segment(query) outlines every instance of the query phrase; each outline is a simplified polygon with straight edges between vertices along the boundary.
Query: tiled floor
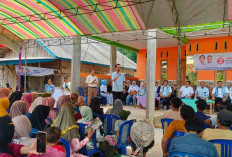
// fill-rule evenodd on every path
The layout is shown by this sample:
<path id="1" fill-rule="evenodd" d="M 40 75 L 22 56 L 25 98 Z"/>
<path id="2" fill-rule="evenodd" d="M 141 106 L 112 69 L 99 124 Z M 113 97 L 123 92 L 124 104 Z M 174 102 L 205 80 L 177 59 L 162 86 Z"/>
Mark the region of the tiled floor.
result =
<path id="1" fill-rule="evenodd" d="M 162 129 L 160 128 L 155 128 L 155 138 L 154 136 L 155 141 L 155 145 L 152 149 L 151 148 L 147 154 L 147 157 L 162 157 L 161 140 L 163 135 L 162 133 Z M 145 118 L 146 110 L 144 109 L 139 108 L 135 108 L 132 106 L 124 106 L 124 110 L 128 110 L 131 111 L 131 116 L 130 114 L 129 119 L 131 119 L 144 120 Z M 154 111 L 155 118 L 156 117 L 158 117 L 164 114 L 165 110 L 156 110 L 158 111 Z M 104 106 L 104 110 L 105 112 L 108 108 L 112 108 L 109 106 Z M 128 148 L 128 155 L 131 152 L 130 148 L 129 150 Z"/>

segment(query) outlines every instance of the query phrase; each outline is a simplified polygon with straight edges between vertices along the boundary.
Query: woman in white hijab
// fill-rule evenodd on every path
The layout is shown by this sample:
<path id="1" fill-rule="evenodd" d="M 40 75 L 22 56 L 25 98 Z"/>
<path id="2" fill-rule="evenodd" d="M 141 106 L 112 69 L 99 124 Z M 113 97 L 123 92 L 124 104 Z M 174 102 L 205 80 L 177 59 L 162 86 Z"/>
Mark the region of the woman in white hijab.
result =
<path id="1" fill-rule="evenodd" d="M 32 113 L 34 110 L 38 105 L 42 105 L 42 103 L 43 97 L 40 97 L 36 98 L 33 102 L 32 104 L 31 102 L 31 105 L 29 109 L 29 113 Z"/>

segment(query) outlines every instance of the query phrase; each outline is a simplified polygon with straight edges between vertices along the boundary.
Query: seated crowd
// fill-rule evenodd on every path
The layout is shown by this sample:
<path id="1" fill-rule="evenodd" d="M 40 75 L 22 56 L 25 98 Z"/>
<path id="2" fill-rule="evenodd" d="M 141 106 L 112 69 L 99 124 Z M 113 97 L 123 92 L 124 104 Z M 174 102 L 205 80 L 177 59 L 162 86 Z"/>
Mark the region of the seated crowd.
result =
<path id="1" fill-rule="evenodd" d="M 129 128 L 126 124 L 120 132 L 120 126 L 127 122 L 130 114 L 130 111 L 123 110 L 123 104 L 120 99 L 116 99 L 112 108 L 108 109 L 105 114 L 113 115 L 118 117 L 118 120 L 113 120 L 112 123 L 113 128 L 112 129 L 113 135 L 108 135 L 105 129 L 108 123 L 105 118 L 102 120 L 103 126 L 96 129 L 88 131 L 84 138 L 81 139 L 80 124 L 84 124 L 88 125 L 92 123 L 97 116 L 100 120 L 104 114 L 103 108 L 100 107 L 100 101 L 98 97 L 94 97 L 92 98 L 89 106 L 85 106 L 84 98 L 74 93 L 71 94 L 71 96 L 67 95 L 60 96 L 55 107 L 55 99 L 48 93 L 43 94 L 40 98 L 35 92 L 25 94 L 21 91 L 16 91 L 12 93 L 6 88 L 0 88 L 0 157 L 7 157 L 9 156 L 18 157 L 26 155 L 29 157 L 35 157 L 39 156 L 44 157 L 48 157 L 52 156 L 63 157 L 67 156 L 66 147 L 61 143 L 61 138 L 67 141 L 70 146 L 70 156 L 75 157 L 81 157 L 87 155 L 83 148 L 86 148 L 87 151 L 95 149 L 94 146 L 94 134 L 96 134 L 96 145 L 99 152 L 96 156 L 100 156 L 100 151 L 104 153 L 104 156 L 109 157 L 122 153 L 122 151 L 116 148 L 119 136 L 121 136 L 121 143 L 130 143 L 133 149 L 132 154 L 141 155 L 145 157 L 149 149 L 153 147 L 154 143 L 154 127 L 150 123 L 143 121 L 133 121 L 133 125 Z M 47 139 L 46 142 L 46 153 L 37 153 L 37 144 L 36 135 L 37 131 L 46 132 Z M 144 139 L 143 135 L 147 135 Z"/>
<path id="2" fill-rule="evenodd" d="M 212 117 L 208 116 L 203 112 L 207 105 L 206 101 L 204 99 L 200 99 L 196 102 L 197 108 L 197 112 L 194 111 L 193 108 L 187 105 L 184 105 L 181 99 L 176 97 L 171 100 L 171 105 L 173 109 L 165 113 L 163 118 L 174 120 L 167 126 L 164 125 L 164 134 L 162 140 L 162 148 L 164 157 L 167 157 L 170 153 L 175 152 L 180 152 L 189 153 L 201 156 L 208 157 L 216 157 L 221 156 L 221 147 L 218 145 L 214 145 L 210 143 L 210 140 L 218 139 L 223 140 L 232 140 L 232 131 L 230 130 L 232 126 L 232 105 L 228 104 L 225 106 L 219 108 L 219 112 L 216 117 Z M 176 137 L 175 133 L 176 131 L 183 132 L 188 135 L 180 137 Z"/>

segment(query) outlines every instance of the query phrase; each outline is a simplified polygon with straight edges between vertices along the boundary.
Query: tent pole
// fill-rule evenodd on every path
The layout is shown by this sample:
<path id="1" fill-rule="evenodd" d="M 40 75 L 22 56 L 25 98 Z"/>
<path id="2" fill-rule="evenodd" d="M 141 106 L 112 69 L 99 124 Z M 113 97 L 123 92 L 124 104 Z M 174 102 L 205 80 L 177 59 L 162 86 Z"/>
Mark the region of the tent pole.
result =
<path id="1" fill-rule="evenodd" d="M 110 76 L 115 70 L 115 65 L 117 62 L 117 47 L 116 46 L 112 46 L 111 44 L 110 51 Z M 123 65 L 120 66 L 123 67 Z"/>
<path id="2" fill-rule="evenodd" d="M 21 46 L 19 54 L 19 60 L 18 73 L 18 89 L 16 90 L 21 91 L 21 73 L 24 71 L 21 71 L 21 60 L 22 56 L 23 46 Z"/>
<path id="3" fill-rule="evenodd" d="M 25 59 L 25 63 L 24 72 L 25 72 L 24 75 L 24 94 L 26 94 L 26 80 L 27 82 L 26 77 L 26 75 L 27 71 L 26 73 L 27 65 L 27 41 L 25 41 L 24 46 Z"/>
<path id="4" fill-rule="evenodd" d="M 178 57 L 177 62 L 177 96 L 179 96 L 180 82 L 180 75 L 181 61 L 181 29 L 182 28 L 178 27 L 178 54 L 177 59 Z"/>
<path id="5" fill-rule="evenodd" d="M 146 119 L 150 122 L 152 123 L 154 116 L 154 108 L 155 100 L 154 102 L 155 97 L 154 93 L 155 87 L 155 83 L 156 65 L 156 58 L 157 42 L 157 38 L 156 40 L 157 34 L 157 30 L 155 29 L 153 29 L 148 31 L 147 49 L 147 53 L 146 70 Z M 151 39 L 148 38 L 150 37 Z"/>

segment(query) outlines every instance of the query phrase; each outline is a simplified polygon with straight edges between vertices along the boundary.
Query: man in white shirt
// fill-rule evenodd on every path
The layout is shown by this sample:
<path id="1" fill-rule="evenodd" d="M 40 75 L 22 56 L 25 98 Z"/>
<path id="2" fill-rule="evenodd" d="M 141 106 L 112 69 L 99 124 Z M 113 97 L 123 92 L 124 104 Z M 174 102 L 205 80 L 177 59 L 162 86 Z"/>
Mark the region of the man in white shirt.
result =
<path id="1" fill-rule="evenodd" d="M 70 92 L 70 88 L 71 82 L 69 82 L 68 77 L 64 77 L 64 82 L 62 87 L 63 93 L 63 95 L 71 95 Z"/>
<path id="2" fill-rule="evenodd" d="M 184 87 L 183 85 L 180 89 L 180 98 L 183 99 L 191 99 L 191 97 L 192 97 L 194 93 L 193 89 L 190 85 L 190 81 L 186 81 L 186 83 Z"/>
<path id="3" fill-rule="evenodd" d="M 130 105 L 131 100 L 132 98 L 132 102 L 133 106 L 135 102 L 135 97 L 137 94 L 139 90 L 139 88 L 136 84 L 136 81 L 134 81 L 133 80 L 132 85 L 131 84 L 128 91 L 129 95 L 127 97 L 126 101 L 126 105 Z"/>
<path id="4" fill-rule="evenodd" d="M 112 83 L 113 87 L 112 86 L 113 97 L 113 101 L 117 100 L 115 99 L 121 99 L 119 100 L 123 101 L 123 92 L 125 85 L 125 81 L 126 81 L 124 73 L 121 73 L 121 68 L 120 64 L 116 64 L 115 66 L 115 70 L 117 70 L 111 74 Z"/>
<path id="5" fill-rule="evenodd" d="M 200 99 L 204 99 L 207 100 L 209 96 L 209 90 L 206 86 L 205 88 L 205 83 L 206 82 L 202 81 L 200 82 L 200 86 L 198 86 L 195 93 L 196 97 L 196 98 Z"/>
<path id="6" fill-rule="evenodd" d="M 95 70 L 92 69 L 90 73 L 90 75 L 88 75 L 86 79 L 86 83 L 88 86 L 88 99 L 87 104 L 90 105 L 91 101 L 92 96 L 93 97 L 96 97 L 98 92 L 97 87 L 98 83 L 98 79 L 95 75 Z"/>
<path id="7" fill-rule="evenodd" d="M 166 110 L 169 110 L 170 102 L 171 97 L 170 99 L 170 97 L 172 93 L 172 89 L 169 85 L 168 87 L 168 80 L 165 80 L 163 84 L 163 86 L 161 86 L 160 93 L 161 101 L 162 103 L 162 107 L 163 109 L 166 105 Z"/>
<path id="8" fill-rule="evenodd" d="M 212 94 L 212 100 L 215 101 L 215 111 L 218 112 L 221 105 L 227 105 L 225 104 L 228 102 L 230 102 L 229 93 L 229 91 L 227 87 L 225 85 L 224 87 L 222 81 L 218 81 L 217 84 L 217 86 L 213 89 Z M 219 103 L 220 105 L 218 105 Z"/>

